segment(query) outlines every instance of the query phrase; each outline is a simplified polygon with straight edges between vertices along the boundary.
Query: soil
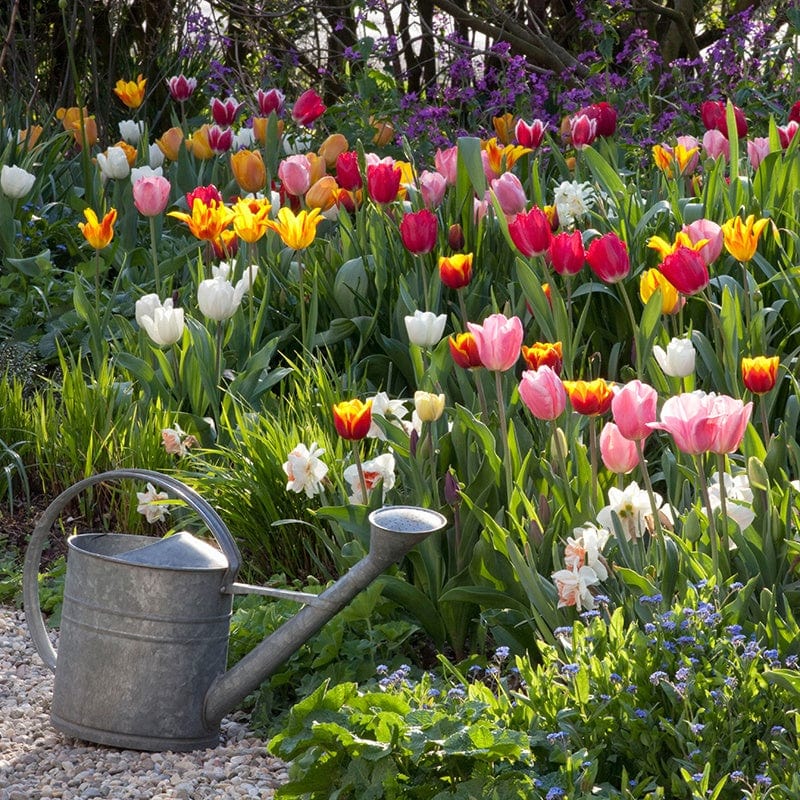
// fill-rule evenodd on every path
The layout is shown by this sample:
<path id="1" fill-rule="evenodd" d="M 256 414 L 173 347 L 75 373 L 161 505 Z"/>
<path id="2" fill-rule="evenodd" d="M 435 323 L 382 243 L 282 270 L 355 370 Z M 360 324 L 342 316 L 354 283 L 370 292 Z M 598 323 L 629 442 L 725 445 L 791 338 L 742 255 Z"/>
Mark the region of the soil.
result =
<path id="1" fill-rule="evenodd" d="M 0 558 L 5 555 L 9 555 L 16 560 L 21 561 L 24 557 L 29 539 L 39 519 L 48 506 L 52 499 L 44 495 L 31 496 L 30 503 L 17 504 L 11 510 L 6 506 L 0 508 Z M 42 555 L 42 565 L 45 567 L 58 557 L 66 553 L 66 543 L 54 537 Z"/>

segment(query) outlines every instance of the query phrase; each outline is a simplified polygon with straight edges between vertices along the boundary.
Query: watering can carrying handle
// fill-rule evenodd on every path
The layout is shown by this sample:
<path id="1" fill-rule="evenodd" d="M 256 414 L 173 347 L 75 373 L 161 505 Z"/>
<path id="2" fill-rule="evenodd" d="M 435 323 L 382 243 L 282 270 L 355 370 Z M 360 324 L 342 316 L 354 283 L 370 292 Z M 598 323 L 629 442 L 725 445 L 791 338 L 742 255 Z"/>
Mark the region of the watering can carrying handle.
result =
<path id="1" fill-rule="evenodd" d="M 83 479 L 58 495 L 43 513 L 32 534 L 26 550 L 23 574 L 23 593 L 27 622 L 34 643 L 41 658 L 51 670 L 55 670 L 57 657 L 47 632 L 40 608 L 38 580 L 41 556 L 52 528 L 67 503 L 86 488 L 102 482 L 129 479 L 147 481 L 167 491 L 176 498 L 182 500 L 197 513 L 214 537 L 228 562 L 221 591 L 227 591 L 234 582 L 241 563 L 241 556 L 235 541 L 223 521 L 209 503 L 194 491 L 176 479 L 158 472 L 138 469 L 119 469 L 105 472 Z"/>

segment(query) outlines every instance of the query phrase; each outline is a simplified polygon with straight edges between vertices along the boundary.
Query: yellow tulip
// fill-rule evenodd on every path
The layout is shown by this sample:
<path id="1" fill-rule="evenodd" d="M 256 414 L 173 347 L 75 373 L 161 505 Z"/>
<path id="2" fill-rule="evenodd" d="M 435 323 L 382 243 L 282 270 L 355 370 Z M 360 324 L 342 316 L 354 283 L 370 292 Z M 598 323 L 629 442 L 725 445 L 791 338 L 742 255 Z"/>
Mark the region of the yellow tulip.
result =
<path id="1" fill-rule="evenodd" d="M 283 207 L 278 211 L 278 220 L 267 220 L 266 223 L 268 227 L 278 233 L 285 245 L 294 250 L 299 250 L 307 247 L 314 241 L 318 224 L 322 222 L 321 209 L 315 208 L 310 211 L 302 210 L 296 215 L 289 207 Z"/>
<path id="2" fill-rule="evenodd" d="M 105 247 L 112 241 L 114 233 L 113 227 L 117 217 L 117 211 L 113 208 L 106 213 L 102 220 L 98 220 L 96 213 L 90 208 L 84 209 L 85 223 L 81 222 L 77 224 L 85 238 L 90 245 L 97 250 L 101 250 Z"/>
<path id="3" fill-rule="evenodd" d="M 424 391 L 416 391 L 414 396 L 415 410 L 418 416 L 422 422 L 433 422 L 439 419 L 442 415 L 445 405 L 445 394 L 436 394 Z"/>
<path id="4" fill-rule="evenodd" d="M 261 152 L 243 149 L 231 154 L 231 168 L 235 178 L 241 189 L 246 192 L 255 193 L 263 189 L 266 183 L 266 171 Z"/>
<path id="5" fill-rule="evenodd" d="M 738 216 L 730 219 L 721 226 L 726 249 L 737 261 L 746 262 L 753 258 L 757 247 L 759 237 L 769 223 L 768 218 L 762 218 L 756 221 L 754 215 L 750 214 L 744 221 Z"/>
<path id="6" fill-rule="evenodd" d="M 210 205 L 206 205 L 200 198 L 193 200 L 191 214 L 177 211 L 168 212 L 167 216 L 171 216 L 184 222 L 188 225 L 190 232 L 198 239 L 208 241 L 215 241 L 220 237 L 222 232 L 232 221 L 234 214 L 232 210 L 223 204 L 213 200 Z"/>
<path id="7" fill-rule="evenodd" d="M 135 109 L 141 105 L 144 99 L 146 80 L 140 73 L 135 81 L 126 81 L 122 79 L 118 80 L 114 89 L 115 93 L 118 97 L 128 108 Z"/>
<path id="8" fill-rule="evenodd" d="M 643 272 L 640 279 L 640 298 L 645 305 L 658 289 L 661 293 L 661 314 L 676 314 L 683 305 L 683 301 L 678 291 L 657 268 L 653 268 Z"/>
<path id="9" fill-rule="evenodd" d="M 197 158 L 201 160 L 210 160 L 216 155 L 209 145 L 208 136 L 208 130 L 210 126 L 206 123 L 196 130 L 186 142 L 187 149 Z"/>
<path id="10" fill-rule="evenodd" d="M 647 247 L 657 251 L 662 261 L 668 256 L 672 254 L 680 247 L 684 247 L 698 251 L 710 240 L 706 239 L 701 239 L 696 242 L 692 241 L 687 233 L 681 231 L 676 234 L 675 242 L 670 242 L 657 235 L 650 237 L 647 242 Z"/>
<path id="11" fill-rule="evenodd" d="M 259 200 L 241 199 L 233 207 L 233 228 L 237 235 L 243 240 L 250 243 L 257 241 L 264 236 L 269 226 L 266 224 L 271 207 L 270 202 L 264 199 Z"/>
<path id="12" fill-rule="evenodd" d="M 673 152 L 669 149 L 660 144 L 656 144 L 652 148 L 653 159 L 656 166 L 668 177 L 672 177 Z"/>

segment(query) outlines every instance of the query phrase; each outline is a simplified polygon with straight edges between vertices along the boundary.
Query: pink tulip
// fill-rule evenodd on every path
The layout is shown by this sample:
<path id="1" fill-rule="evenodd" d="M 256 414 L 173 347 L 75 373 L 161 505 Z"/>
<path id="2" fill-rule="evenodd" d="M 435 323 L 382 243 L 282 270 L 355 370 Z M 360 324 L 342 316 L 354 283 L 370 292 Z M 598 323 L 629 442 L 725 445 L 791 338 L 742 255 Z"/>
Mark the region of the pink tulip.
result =
<path id="1" fill-rule="evenodd" d="M 543 420 L 553 420 L 560 416 L 566 406 L 566 391 L 558 374 L 550 366 L 542 365 L 536 370 L 527 370 L 522 373 L 519 388 L 519 394 L 523 401 L 534 417 Z"/>
<path id="2" fill-rule="evenodd" d="M 155 217 L 162 213 L 165 209 L 168 202 L 171 189 L 171 185 L 167 177 L 157 176 L 144 176 L 135 181 L 132 188 L 134 204 L 137 209 L 144 217 Z"/>
<path id="3" fill-rule="evenodd" d="M 786 126 L 778 126 L 778 131 L 780 143 L 782 148 L 787 148 L 791 142 L 800 127 L 800 123 L 795 120 L 790 120 Z"/>
<path id="4" fill-rule="evenodd" d="M 311 186 L 311 165 L 307 156 L 302 154 L 285 157 L 278 166 L 278 176 L 286 192 L 296 197 L 303 196 Z"/>
<path id="5" fill-rule="evenodd" d="M 609 283 L 616 283 L 626 277 L 630 271 L 630 262 L 627 250 L 627 246 L 613 231 L 592 239 L 586 253 L 586 259 L 593 272 L 603 281 Z"/>
<path id="6" fill-rule="evenodd" d="M 703 137 L 702 145 L 707 157 L 715 160 L 723 156 L 727 162 L 730 156 L 730 144 L 724 134 L 717 129 L 707 130 Z"/>
<path id="7" fill-rule="evenodd" d="M 457 165 L 458 151 L 456 145 L 445 150 L 437 149 L 434 158 L 435 169 L 444 177 L 449 186 L 454 186 L 456 182 L 457 172 Z"/>
<path id="8" fill-rule="evenodd" d="M 712 444 L 710 448 L 711 452 L 719 454 L 726 454 L 735 451 L 741 443 L 752 413 L 752 402 L 744 404 L 742 400 L 725 395 L 708 395 L 711 399 L 709 405 L 709 423 L 712 430 Z"/>
<path id="9" fill-rule="evenodd" d="M 324 113 L 327 107 L 323 103 L 322 99 L 314 89 L 308 89 L 296 100 L 291 113 L 293 119 L 297 124 L 308 127 L 320 116 Z"/>
<path id="10" fill-rule="evenodd" d="M 769 138 L 765 137 L 757 137 L 747 141 L 747 150 L 750 163 L 753 170 L 757 170 L 761 162 L 770 152 L 770 145 Z"/>
<path id="11" fill-rule="evenodd" d="M 426 170 L 419 175 L 419 185 L 421 196 L 426 207 L 431 208 L 438 208 L 441 204 L 447 188 L 447 183 L 443 175 L 438 172 Z"/>
<path id="12" fill-rule="evenodd" d="M 627 383 L 616 392 L 611 403 L 612 415 L 621 435 L 626 438 L 635 441 L 643 440 L 652 432 L 649 424 L 657 420 L 657 403 L 658 397 L 655 389 L 637 379 Z"/>
<path id="13" fill-rule="evenodd" d="M 467 322 L 467 324 L 475 339 L 481 362 L 486 369 L 493 371 L 505 371 L 513 367 L 519 359 L 523 337 L 523 328 L 521 320 L 515 316 L 507 319 L 501 312 L 489 316 L 482 325 Z"/>
<path id="14" fill-rule="evenodd" d="M 638 452 L 634 441 L 623 436 L 614 422 L 607 422 L 601 431 L 599 441 L 602 460 L 607 469 L 617 474 L 626 474 L 632 471 L 639 463 Z"/>
<path id="15" fill-rule="evenodd" d="M 508 217 L 513 217 L 526 209 L 527 201 L 525 191 L 519 178 L 513 173 L 505 172 L 498 178 L 491 180 L 491 187 L 504 214 Z"/>
<path id="16" fill-rule="evenodd" d="M 539 119 L 535 119 L 532 123 L 528 124 L 524 120 L 520 119 L 516 124 L 515 129 L 515 137 L 518 144 L 524 147 L 535 149 L 541 146 L 547 126 L 547 122 L 543 122 Z"/>
<path id="17" fill-rule="evenodd" d="M 712 264 L 721 254 L 724 243 L 724 239 L 721 226 L 711 220 L 701 218 L 683 227 L 683 231 L 689 236 L 690 241 L 694 244 L 704 239 L 708 241 L 698 250 L 707 266 Z"/>
<path id="18" fill-rule="evenodd" d="M 516 247 L 523 256 L 530 257 L 541 255 L 547 251 L 552 240 L 552 235 L 549 218 L 538 206 L 534 206 L 527 212 L 518 213 L 508 225 L 509 235 Z"/>

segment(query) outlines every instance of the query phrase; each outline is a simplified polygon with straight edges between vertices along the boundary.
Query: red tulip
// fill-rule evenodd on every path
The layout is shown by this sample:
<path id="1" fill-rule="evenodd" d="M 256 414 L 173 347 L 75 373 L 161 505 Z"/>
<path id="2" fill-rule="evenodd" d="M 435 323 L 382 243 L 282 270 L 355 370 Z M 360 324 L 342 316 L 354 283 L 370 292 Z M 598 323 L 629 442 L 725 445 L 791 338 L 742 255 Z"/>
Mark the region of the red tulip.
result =
<path id="1" fill-rule="evenodd" d="M 338 434 L 343 438 L 349 440 L 360 440 L 365 438 L 371 426 L 371 419 L 372 399 L 364 402 L 356 398 L 348 401 L 342 401 L 332 406 L 334 424 Z"/>
<path id="2" fill-rule="evenodd" d="M 718 130 L 727 138 L 728 133 L 727 126 L 727 116 L 726 103 L 722 101 L 706 101 L 701 104 L 701 118 L 704 125 L 707 130 Z M 734 115 L 738 138 L 746 136 L 748 129 L 747 123 L 742 110 L 734 105 Z"/>
<path id="3" fill-rule="evenodd" d="M 393 202 L 397 197 L 399 191 L 402 174 L 401 168 L 395 164 L 394 159 L 388 157 L 367 166 L 367 189 L 370 197 L 375 203 L 386 204 Z"/>
<path id="4" fill-rule="evenodd" d="M 709 282 L 709 271 L 703 256 L 700 252 L 688 247 L 680 246 L 671 254 L 666 256 L 659 267 L 662 274 L 679 292 L 685 295 L 693 295 L 705 288 Z"/>
<path id="5" fill-rule="evenodd" d="M 444 256 L 439 258 L 439 271 L 441 282 L 449 288 L 457 290 L 465 287 L 471 283 L 473 262 L 473 253 L 462 254 L 458 253 L 448 257 Z"/>
<path id="6" fill-rule="evenodd" d="M 585 115 L 596 122 L 596 136 L 608 137 L 615 133 L 617 120 L 617 112 L 607 101 L 602 101 L 580 109 L 579 114 Z"/>
<path id="7" fill-rule="evenodd" d="M 296 101 L 292 110 L 292 118 L 298 124 L 307 127 L 309 126 L 326 111 L 326 107 L 318 93 L 312 89 L 307 89 Z"/>
<path id="8" fill-rule="evenodd" d="M 597 135 L 597 123 L 595 119 L 590 118 L 587 114 L 580 113 L 570 118 L 570 138 L 574 146 L 579 149 L 589 145 L 593 142 Z"/>
<path id="9" fill-rule="evenodd" d="M 800 101 L 796 101 L 792 106 L 789 112 L 788 117 L 788 121 L 794 121 L 800 123 Z"/>
<path id="10" fill-rule="evenodd" d="M 540 255 L 547 251 L 552 238 L 550 223 L 545 213 L 535 205 L 527 212 L 520 213 L 508 224 L 509 234 L 513 242 L 522 255 L 528 257 Z"/>
<path id="11" fill-rule="evenodd" d="M 630 270 L 630 263 L 626 245 L 614 232 L 609 232 L 592 240 L 586 253 L 586 259 L 593 272 L 603 281 L 609 283 L 614 283 L 618 282 L 627 276 Z"/>
<path id="12" fill-rule="evenodd" d="M 399 230 L 401 240 L 405 248 L 414 255 L 421 255 L 431 252 L 436 245 L 438 232 L 438 221 L 436 215 L 427 208 L 422 210 L 405 214 L 400 221 Z"/>
<path id="13" fill-rule="evenodd" d="M 363 184 L 362 177 L 359 169 L 358 154 L 354 151 L 347 151 L 337 155 L 336 166 L 336 179 L 340 187 L 348 191 L 353 191 L 360 188 Z"/>
<path id="14" fill-rule="evenodd" d="M 552 238 L 547 254 L 549 262 L 556 273 L 562 276 L 578 274 L 583 267 L 586 259 L 582 233 L 577 230 L 571 233 L 563 232 L 556 235 Z"/>
<path id="15" fill-rule="evenodd" d="M 214 202 L 221 204 L 223 200 L 221 193 L 213 183 L 205 186 L 200 186 L 191 191 L 186 194 L 186 201 L 190 212 L 196 199 L 201 200 L 206 206 L 210 207 Z"/>
<path id="16" fill-rule="evenodd" d="M 766 394 L 774 388 L 777 378 L 777 372 L 780 361 L 779 356 L 768 357 L 764 356 L 756 356 L 751 358 L 746 357 L 742 358 L 741 367 L 743 382 L 746 389 L 755 394 Z"/>
<path id="17" fill-rule="evenodd" d="M 800 127 L 800 123 L 796 120 L 790 120 L 786 126 L 778 126 L 778 131 L 780 143 L 782 148 L 787 148 L 791 142 Z"/>
<path id="18" fill-rule="evenodd" d="M 474 335 L 470 332 L 465 332 L 449 337 L 448 342 L 453 361 L 459 366 L 465 369 L 477 368 L 482 366 L 482 364 Z"/>

